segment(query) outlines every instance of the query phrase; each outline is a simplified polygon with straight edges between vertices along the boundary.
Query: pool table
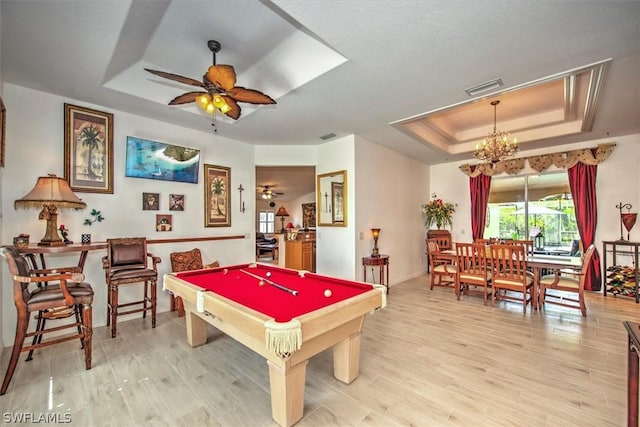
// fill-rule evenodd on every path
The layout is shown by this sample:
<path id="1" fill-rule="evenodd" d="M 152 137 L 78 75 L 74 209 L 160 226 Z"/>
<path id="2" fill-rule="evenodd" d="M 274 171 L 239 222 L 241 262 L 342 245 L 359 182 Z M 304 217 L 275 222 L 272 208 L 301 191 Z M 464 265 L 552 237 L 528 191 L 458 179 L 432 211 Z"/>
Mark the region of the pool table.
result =
<path id="1" fill-rule="evenodd" d="M 387 304 L 384 286 L 344 280 L 312 273 L 267 265 L 253 263 L 177 273 L 169 273 L 164 276 L 164 289 L 182 298 L 186 313 L 187 341 L 193 347 L 205 344 L 207 337 L 207 322 L 264 357 L 269 368 L 272 417 L 280 426 L 288 427 L 300 420 L 303 415 L 306 368 L 309 358 L 333 346 L 334 377 L 348 385 L 359 375 L 360 338 L 366 314 Z"/>

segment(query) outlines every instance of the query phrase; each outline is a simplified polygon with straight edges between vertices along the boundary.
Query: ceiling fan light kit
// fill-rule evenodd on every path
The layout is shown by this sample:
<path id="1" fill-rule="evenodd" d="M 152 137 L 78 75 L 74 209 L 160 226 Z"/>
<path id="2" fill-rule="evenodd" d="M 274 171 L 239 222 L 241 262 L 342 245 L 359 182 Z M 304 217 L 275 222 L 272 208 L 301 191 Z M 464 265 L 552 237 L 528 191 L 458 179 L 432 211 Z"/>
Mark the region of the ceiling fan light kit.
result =
<path id="1" fill-rule="evenodd" d="M 157 76 L 189 85 L 198 87 L 204 90 L 188 92 L 178 96 L 169 102 L 169 105 L 179 105 L 194 102 L 209 114 L 215 114 L 216 110 L 237 121 L 241 114 L 241 109 L 237 102 L 256 104 L 276 104 L 276 101 L 269 96 L 257 90 L 236 86 L 236 74 L 233 66 L 224 64 L 216 65 L 216 53 L 220 51 L 221 45 L 217 40 L 210 40 L 206 43 L 213 56 L 213 64 L 208 69 L 201 81 L 166 72 L 144 68 L 145 70 Z"/>

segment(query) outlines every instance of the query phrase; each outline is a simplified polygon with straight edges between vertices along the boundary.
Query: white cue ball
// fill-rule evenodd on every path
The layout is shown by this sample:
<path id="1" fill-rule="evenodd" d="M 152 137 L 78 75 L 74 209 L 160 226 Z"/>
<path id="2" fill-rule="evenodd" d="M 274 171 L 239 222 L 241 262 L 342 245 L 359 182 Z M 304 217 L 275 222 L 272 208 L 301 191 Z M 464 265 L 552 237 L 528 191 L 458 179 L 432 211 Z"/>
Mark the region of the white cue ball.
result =
<path id="1" fill-rule="evenodd" d="M 324 292 L 324 296 L 328 298 L 329 297 L 332 295 L 332 291 L 328 289 L 327 288 Z"/>
<path id="2" fill-rule="evenodd" d="M 271 272 L 267 272 L 266 275 L 267 278 L 270 278 L 272 274 Z"/>

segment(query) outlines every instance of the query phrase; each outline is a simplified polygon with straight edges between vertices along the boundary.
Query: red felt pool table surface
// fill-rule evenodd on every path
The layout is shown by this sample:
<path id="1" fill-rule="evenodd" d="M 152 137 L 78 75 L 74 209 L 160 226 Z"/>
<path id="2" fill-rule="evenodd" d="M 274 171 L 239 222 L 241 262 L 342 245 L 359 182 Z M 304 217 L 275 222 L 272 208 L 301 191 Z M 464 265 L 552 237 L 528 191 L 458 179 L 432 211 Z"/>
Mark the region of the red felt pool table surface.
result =
<path id="1" fill-rule="evenodd" d="M 245 264 L 212 269 L 178 273 L 177 277 L 185 281 L 238 303 L 273 318 L 276 322 L 286 322 L 299 316 L 339 302 L 371 290 L 372 286 L 367 284 L 328 277 L 306 272 L 302 275 L 297 271 L 259 264 Z M 267 283 L 261 284 L 256 275 L 292 290 L 297 291 L 297 296 Z M 325 296 L 325 290 L 331 291 L 331 296 Z M 272 277 L 266 277 L 269 271 Z"/>

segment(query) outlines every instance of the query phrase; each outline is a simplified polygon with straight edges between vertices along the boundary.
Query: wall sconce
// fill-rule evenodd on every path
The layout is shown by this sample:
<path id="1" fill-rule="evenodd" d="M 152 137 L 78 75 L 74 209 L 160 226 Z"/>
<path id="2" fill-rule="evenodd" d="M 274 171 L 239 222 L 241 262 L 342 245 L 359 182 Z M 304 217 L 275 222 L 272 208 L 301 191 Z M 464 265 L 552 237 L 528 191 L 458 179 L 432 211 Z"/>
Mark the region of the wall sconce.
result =
<path id="1" fill-rule="evenodd" d="M 371 257 L 380 257 L 379 250 L 377 245 L 380 232 L 380 228 L 372 228 L 371 230 L 374 241 L 374 246 L 372 252 Z"/>

